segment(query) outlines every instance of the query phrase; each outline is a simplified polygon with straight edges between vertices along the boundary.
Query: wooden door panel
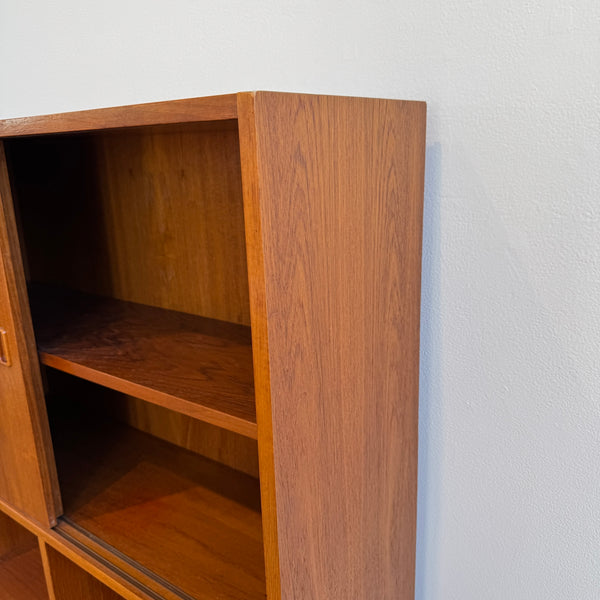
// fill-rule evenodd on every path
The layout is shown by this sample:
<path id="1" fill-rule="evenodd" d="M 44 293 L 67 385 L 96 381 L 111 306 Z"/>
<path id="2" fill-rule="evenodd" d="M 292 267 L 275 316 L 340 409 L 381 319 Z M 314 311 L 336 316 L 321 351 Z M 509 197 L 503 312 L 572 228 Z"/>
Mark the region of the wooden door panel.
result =
<path id="1" fill-rule="evenodd" d="M 4 358 L 0 360 L 0 498 L 44 525 L 53 525 L 57 516 L 61 511 L 58 484 L 40 375 L 27 299 L 26 288 L 15 222 L 5 157 L 3 147 L 0 142 L 0 329 L 4 330 L 2 349 Z"/>

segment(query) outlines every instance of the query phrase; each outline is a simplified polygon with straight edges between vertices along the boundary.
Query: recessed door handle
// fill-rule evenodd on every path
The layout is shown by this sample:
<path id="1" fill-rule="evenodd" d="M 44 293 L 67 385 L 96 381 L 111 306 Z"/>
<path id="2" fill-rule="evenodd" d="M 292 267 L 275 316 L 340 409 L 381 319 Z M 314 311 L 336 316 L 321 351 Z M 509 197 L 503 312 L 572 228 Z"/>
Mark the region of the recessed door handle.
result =
<path id="1" fill-rule="evenodd" d="M 11 361 L 10 356 L 8 344 L 8 335 L 5 329 L 0 328 L 0 365 L 9 367 L 11 365 Z"/>

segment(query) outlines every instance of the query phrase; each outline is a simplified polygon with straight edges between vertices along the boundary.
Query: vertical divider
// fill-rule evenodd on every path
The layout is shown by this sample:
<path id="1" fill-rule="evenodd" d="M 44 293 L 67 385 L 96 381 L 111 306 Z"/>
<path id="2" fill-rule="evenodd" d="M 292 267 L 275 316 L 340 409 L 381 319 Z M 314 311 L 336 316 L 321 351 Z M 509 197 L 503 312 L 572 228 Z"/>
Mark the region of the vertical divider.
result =
<path id="1" fill-rule="evenodd" d="M 39 547 L 42 560 L 43 567 L 46 584 L 48 592 L 49 600 L 57 600 L 54 590 L 54 584 L 49 562 L 47 547 L 46 543 L 42 539 L 38 538 Z"/>

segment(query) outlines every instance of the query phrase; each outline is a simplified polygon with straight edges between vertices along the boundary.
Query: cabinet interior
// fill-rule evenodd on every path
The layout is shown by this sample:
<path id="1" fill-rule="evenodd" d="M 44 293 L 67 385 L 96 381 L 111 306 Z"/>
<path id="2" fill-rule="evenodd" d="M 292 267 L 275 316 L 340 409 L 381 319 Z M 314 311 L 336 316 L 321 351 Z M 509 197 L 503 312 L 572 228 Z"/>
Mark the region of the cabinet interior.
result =
<path id="1" fill-rule="evenodd" d="M 154 436 L 131 425 L 141 416 L 132 414 L 130 403 L 117 392 L 49 368 L 46 372 L 47 403 L 65 515 L 57 529 L 85 543 L 96 553 L 103 553 L 121 569 L 131 562 L 141 571 L 146 570 L 166 588 L 173 587 L 194 598 L 264 598 L 264 571 L 259 481 L 256 477 L 202 456 L 193 445 L 201 442 L 192 435 L 186 440 L 179 429 L 180 419 L 168 410 L 144 429 L 152 431 Z M 140 413 L 144 419 L 149 419 L 149 413 Z"/>
<path id="2" fill-rule="evenodd" d="M 65 286 L 80 291 L 246 325 L 250 324 L 239 145 L 237 121 L 147 127 L 13 139 L 5 141 L 24 246 L 27 275 L 31 281 Z"/>
<path id="3" fill-rule="evenodd" d="M 5 143 L 35 333 L 40 358 L 64 512 L 57 529 L 85 544 L 125 570 L 131 565 L 156 579 L 163 587 L 194 598 L 265 598 L 265 587 L 249 303 L 238 130 L 236 120 L 133 128 L 76 134 L 15 138 Z"/>
<path id="4" fill-rule="evenodd" d="M 51 577 L 54 600 L 126 600 L 93 577 L 53 548 L 47 547 L 48 567 Z"/>
<path id="5" fill-rule="evenodd" d="M 0 597 L 10 600 L 48 600 L 41 556 L 36 536 L 6 515 L 0 512 Z"/>

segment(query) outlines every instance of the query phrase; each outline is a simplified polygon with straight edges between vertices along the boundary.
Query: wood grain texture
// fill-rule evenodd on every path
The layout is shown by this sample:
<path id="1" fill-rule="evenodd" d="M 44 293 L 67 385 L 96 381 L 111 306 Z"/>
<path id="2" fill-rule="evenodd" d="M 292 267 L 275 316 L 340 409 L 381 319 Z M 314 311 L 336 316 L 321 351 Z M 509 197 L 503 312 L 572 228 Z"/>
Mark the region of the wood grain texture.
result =
<path id="1" fill-rule="evenodd" d="M 51 136 L 7 141 L 14 189 L 18 204 L 30 280 L 72 287 L 82 291 L 243 324 L 249 324 L 249 308 L 238 134 L 235 122 L 227 121 L 217 128 L 199 124 L 124 130 L 83 135 Z"/>
<path id="2" fill-rule="evenodd" d="M 280 94 L 259 92 L 254 96 L 261 236 L 264 256 L 265 300 L 262 306 L 268 323 L 268 344 L 281 595 L 286 600 L 355 599 L 408 600 L 414 597 L 416 505 L 420 278 L 425 128 L 425 104 L 409 102 Z"/>
<path id="3" fill-rule="evenodd" d="M 58 418 L 53 427 L 66 518 L 197 600 L 218 598 L 247 599 L 264 598 L 264 569 L 258 480 L 116 423 L 106 424 L 95 418 L 91 423 L 70 410 L 64 422 Z"/>
<path id="4" fill-rule="evenodd" d="M 12 507 L 0 498 L 0 513 L 7 515 L 33 534 L 38 537 L 44 570 L 46 570 L 46 563 L 43 550 L 44 546 L 54 548 L 85 571 L 115 591 L 126 600 L 157 600 L 156 594 L 152 593 L 148 594 L 143 588 L 125 574 L 110 566 L 100 557 L 70 540 L 54 529 L 50 529 L 40 524 Z M 166 600 L 181 600 L 181 596 L 176 596 L 167 592 L 160 597 Z M 50 595 L 50 600 L 54 599 Z"/>
<path id="5" fill-rule="evenodd" d="M 52 548 L 47 548 L 48 564 L 52 579 L 54 600 L 123 600 L 122 597 L 93 577 Z"/>
<path id="6" fill-rule="evenodd" d="M 253 438 L 257 436 L 253 387 L 252 352 L 249 328 L 243 326 L 138 304 L 37 285 L 31 287 L 31 303 L 40 358 L 43 364 L 116 390 L 171 409 Z"/>
<path id="7" fill-rule="evenodd" d="M 186 415 L 152 404 L 131 396 L 123 396 L 118 399 L 114 399 L 109 412 L 122 422 L 149 434 L 257 478 L 259 477 L 257 440 L 253 439 L 190 417 Z"/>
<path id="8" fill-rule="evenodd" d="M 162 104 L 155 112 L 129 108 L 9 124 L 4 135 L 141 126 L 134 129 L 7 140 L 31 278 L 173 310 L 247 324 L 251 313 L 268 600 L 408 599 L 413 597 L 416 494 L 418 348 L 425 107 L 420 103 L 257 92 L 228 97 L 238 107 L 204 117 L 226 119 L 216 127 L 198 123 L 200 112 L 183 117 Z M 207 472 L 181 469 L 163 449 L 138 462 L 134 432 L 123 444 L 110 436 L 90 445 L 91 459 L 72 451 L 67 454 L 76 464 L 67 496 L 80 520 L 163 575 L 156 551 L 167 530 L 205 532 L 172 543 L 168 574 L 203 596 L 265 597 L 260 535 L 260 513 L 241 502 L 244 517 L 237 519 L 211 485 L 196 480 Z M 118 565 L 25 517 L 19 517 L 46 542 L 129 600 L 154 598 L 130 580 Z M 30 327 L 22 272 L 15 277 L 13 256 L 6 280 L 16 323 Z M 39 379 L 26 377 L 27 403 L 35 439 L 45 440 L 35 416 Z M 211 539 L 205 563 L 216 565 L 219 581 L 203 572 L 192 582 L 197 564 L 188 557 L 208 549 L 198 539 Z M 19 361 L 35 370 L 33 334 L 21 331 Z M 13 214 L 5 233 L 0 226 L 1 257 L 18 248 Z M 132 417 L 145 427 L 153 428 L 161 417 L 138 414 L 135 400 Z M 227 486 L 245 477 L 233 471 L 210 479 Z M 157 426 L 166 435 L 181 440 L 182 423 Z M 43 483 L 44 501 L 56 507 L 56 487 Z M 0 179 L 3 213 L 10 194 L 5 170 Z M 86 432 L 76 426 L 59 440 L 74 441 Z M 43 459 L 41 481 L 52 481 L 47 459 Z M 248 257 L 250 300 L 248 304 L 244 233 Z M 241 570 L 229 565 L 231 555 L 240 557 Z M 15 510 L 0 499 L 1 509 L 12 515 Z M 153 576 L 129 565 L 142 579 Z M 149 534 L 147 523 L 161 531 Z"/>
<path id="9" fill-rule="evenodd" d="M 281 595 L 274 467 L 273 440 L 273 428 L 271 412 L 271 394 L 264 265 L 257 158 L 257 145 L 254 106 L 254 93 L 238 94 L 239 129 L 246 233 L 246 241 L 249 279 L 253 353 L 255 380 L 255 396 L 257 419 L 259 462 L 267 593 L 269 600 L 279 600 Z"/>
<path id="10" fill-rule="evenodd" d="M 47 600 L 48 597 L 37 539 L 32 533 L 4 514 L 0 513 L 0 599 L 5 600 Z"/>
<path id="11" fill-rule="evenodd" d="M 53 455 L 44 403 L 44 398 L 27 299 L 27 295 L 3 147 L 0 142 L 0 325 L 6 332 L 5 340 L 12 357 L 11 367 L 0 367 L 0 496 L 42 523 L 48 525 L 54 524 L 56 515 L 60 514 L 61 507 Z"/>
<path id="12" fill-rule="evenodd" d="M 6 557 L 16 553 L 26 551 L 36 546 L 37 540 L 33 534 L 17 522 L 12 519 L 7 515 L 0 512 L 0 561 Z"/>
<path id="13" fill-rule="evenodd" d="M 233 119 L 237 117 L 236 94 L 225 95 L 151 103 L 57 114 L 0 120 L 0 137 L 5 137 L 68 132 L 162 124 Z"/>
<path id="14" fill-rule="evenodd" d="M 54 529 L 50 529 L 41 525 L 36 521 L 16 510 L 0 498 L 0 512 L 5 514 L 38 537 L 41 549 L 44 545 L 54 548 L 85 571 L 115 591 L 126 600 L 157 600 L 156 594 L 146 591 L 134 581 L 119 570 L 107 565 L 106 561 L 65 537 Z M 181 600 L 180 596 L 175 596 L 167 592 L 160 598 L 166 600 Z M 42 562 L 44 565 L 44 558 L 42 554 Z"/>
<path id="15" fill-rule="evenodd" d="M 10 556 L 0 560 L 0 592 L 3 600 L 43 600 L 48 599 L 48 595 L 38 548 L 33 546 L 31 549 Z"/>
<path id="16" fill-rule="evenodd" d="M 71 400 L 80 405 L 85 405 L 85 410 L 90 414 L 97 414 L 101 417 L 115 420 L 188 450 L 252 476 L 258 479 L 258 453 L 256 440 L 198 420 L 188 416 L 168 409 L 67 374 L 52 368 L 45 368 L 44 373 L 47 394 Z"/>
<path id="17" fill-rule="evenodd" d="M 56 596 L 54 592 L 54 585 L 52 577 L 48 555 L 48 546 L 41 538 L 37 538 L 38 544 L 46 587 L 46 591 L 48 596 L 48 600 L 56 600 Z"/>

